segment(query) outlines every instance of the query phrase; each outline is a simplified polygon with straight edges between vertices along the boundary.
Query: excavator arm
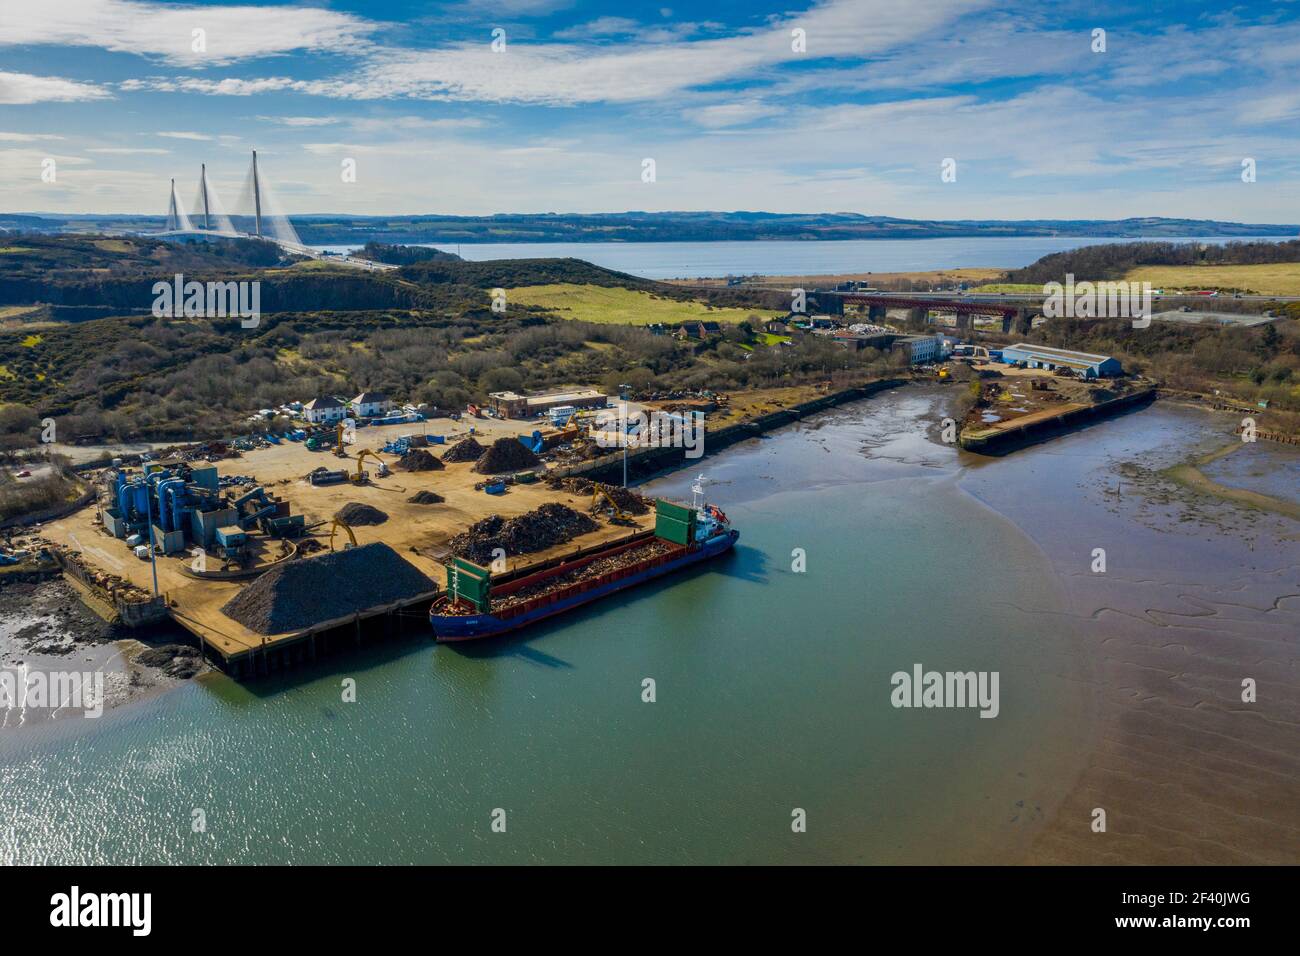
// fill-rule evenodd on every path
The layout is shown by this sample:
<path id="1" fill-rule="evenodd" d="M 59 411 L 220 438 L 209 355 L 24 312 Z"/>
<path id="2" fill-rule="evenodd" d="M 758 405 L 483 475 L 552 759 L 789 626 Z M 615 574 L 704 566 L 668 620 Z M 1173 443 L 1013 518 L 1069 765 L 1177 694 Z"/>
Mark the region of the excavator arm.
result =
<path id="1" fill-rule="evenodd" d="M 341 528 L 346 534 L 350 543 L 345 545 L 345 549 L 349 547 L 357 547 L 358 543 L 354 533 L 350 526 L 346 522 L 338 518 L 334 518 L 330 534 L 330 550 L 334 550 L 334 544 L 336 532 Z"/>

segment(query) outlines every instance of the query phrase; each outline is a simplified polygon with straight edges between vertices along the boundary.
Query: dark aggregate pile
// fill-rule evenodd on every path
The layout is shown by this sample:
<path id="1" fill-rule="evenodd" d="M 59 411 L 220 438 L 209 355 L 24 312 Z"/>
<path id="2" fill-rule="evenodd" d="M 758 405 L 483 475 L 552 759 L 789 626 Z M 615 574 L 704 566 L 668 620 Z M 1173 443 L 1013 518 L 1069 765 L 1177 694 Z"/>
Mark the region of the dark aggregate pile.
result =
<path id="1" fill-rule="evenodd" d="M 180 679 L 190 679 L 202 669 L 203 662 L 197 648 L 178 644 L 169 644 L 144 650 L 136 656 L 135 661 L 142 665 L 159 669 L 170 676 Z"/>
<path id="2" fill-rule="evenodd" d="M 410 503 L 423 504 L 431 504 L 443 502 L 446 499 L 434 492 L 425 490 L 418 492 L 406 500 Z"/>
<path id="3" fill-rule="evenodd" d="M 336 512 L 335 517 L 354 527 L 381 524 L 388 520 L 388 514 L 372 506 L 357 502 L 350 502 Z"/>
<path id="4" fill-rule="evenodd" d="M 589 517 L 561 504 L 548 503 L 531 512 L 509 519 L 494 514 L 474 524 L 465 532 L 452 538 L 449 543 L 452 553 L 484 566 L 492 561 L 494 549 L 501 548 L 508 557 L 542 550 L 566 542 L 579 535 L 596 530 L 599 526 Z"/>
<path id="5" fill-rule="evenodd" d="M 426 449 L 410 449 L 397 461 L 397 467 L 410 471 L 426 471 L 443 469 L 444 465 Z"/>
<path id="6" fill-rule="evenodd" d="M 538 464 L 539 460 L 535 454 L 515 438 L 503 437 L 497 439 L 493 444 L 477 461 L 473 468 L 476 472 L 484 474 L 495 474 L 529 468 Z"/>
<path id="7" fill-rule="evenodd" d="M 471 436 L 467 436 L 448 449 L 442 456 L 442 462 L 464 462 L 477 461 L 483 453 L 484 447 Z"/>
<path id="8" fill-rule="evenodd" d="M 223 606 L 223 613 L 259 634 L 274 634 L 295 631 L 347 616 L 364 609 L 408 599 L 435 590 L 435 583 L 386 544 L 377 542 L 282 564 L 263 574 Z"/>

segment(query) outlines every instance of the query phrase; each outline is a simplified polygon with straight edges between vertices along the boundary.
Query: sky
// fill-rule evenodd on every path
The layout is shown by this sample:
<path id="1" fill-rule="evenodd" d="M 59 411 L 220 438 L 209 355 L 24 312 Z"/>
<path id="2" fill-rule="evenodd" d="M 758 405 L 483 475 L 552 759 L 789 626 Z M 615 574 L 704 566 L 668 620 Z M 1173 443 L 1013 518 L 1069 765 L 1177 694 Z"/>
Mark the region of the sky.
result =
<path id="1" fill-rule="evenodd" d="M 201 162 L 229 211 L 235 212 L 253 148 L 280 210 L 288 213 L 449 214 L 695 210 L 842 212 L 934 219 L 1109 219 L 1162 216 L 1272 223 L 1300 223 L 1300 2 L 990 2 L 986 0 L 740 0 L 682 3 L 677 0 L 455 0 L 451 3 L 342 0 L 244 4 L 139 0 L 0 0 L 0 211 L 164 214 L 172 176 L 185 205 L 193 205 Z"/>

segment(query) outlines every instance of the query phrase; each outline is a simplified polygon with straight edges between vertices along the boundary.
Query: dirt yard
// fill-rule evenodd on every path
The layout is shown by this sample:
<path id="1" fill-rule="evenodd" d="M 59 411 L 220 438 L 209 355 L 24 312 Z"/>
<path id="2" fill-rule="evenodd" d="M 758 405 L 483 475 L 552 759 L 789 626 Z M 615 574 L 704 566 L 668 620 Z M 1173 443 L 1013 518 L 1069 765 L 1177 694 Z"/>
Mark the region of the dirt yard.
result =
<path id="1" fill-rule="evenodd" d="M 378 451 L 386 440 L 424 428 L 430 434 L 446 435 L 451 442 L 467 434 L 470 423 L 442 419 L 416 426 L 408 425 L 361 429 L 345 460 L 328 451 L 311 452 L 301 443 L 287 443 L 244 453 L 241 458 L 220 463 L 221 473 L 250 475 L 268 491 L 290 501 L 293 514 L 304 514 L 308 526 L 321 521 L 313 536 L 327 548 L 331 521 L 336 511 L 353 502 L 375 507 L 389 516 L 382 524 L 353 528 L 358 544 L 385 542 L 440 585 L 446 581 L 440 557 L 448 539 L 491 513 L 511 517 L 557 501 L 585 513 L 590 499 L 550 489 L 544 481 L 509 486 L 504 495 L 489 495 L 473 486 L 485 478 L 472 470 L 473 462 L 447 464 L 444 469 L 420 472 L 395 471 L 396 455 L 379 453 L 392 472 L 380 479 L 373 457 L 364 461 L 371 480 L 364 484 L 345 483 L 317 488 L 304 477 L 316 467 L 357 471 L 356 454 L 361 448 Z M 202 629 L 221 651 L 236 652 L 261 645 L 263 638 L 226 617 L 219 609 L 249 582 L 198 580 L 181 571 L 192 559 L 188 554 L 157 558 L 158 589 L 168 595 L 176 616 L 187 626 Z M 43 528 L 41 533 L 53 542 L 83 553 L 85 561 L 148 590 L 153 587 L 150 561 L 136 559 L 122 541 L 112 538 L 100 525 L 94 505 Z M 613 525 L 602 517 L 598 530 L 543 553 L 507 557 L 510 568 L 630 533 L 629 528 Z M 536 423 L 473 419 L 476 437 L 488 444 L 495 437 L 532 432 Z M 442 503 L 420 504 L 408 500 L 423 490 L 445 498 Z M 641 527 L 652 527 L 653 514 L 636 519 Z M 429 446 L 439 457 L 448 444 Z M 340 532 L 334 546 L 342 547 L 346 537 Z"/>

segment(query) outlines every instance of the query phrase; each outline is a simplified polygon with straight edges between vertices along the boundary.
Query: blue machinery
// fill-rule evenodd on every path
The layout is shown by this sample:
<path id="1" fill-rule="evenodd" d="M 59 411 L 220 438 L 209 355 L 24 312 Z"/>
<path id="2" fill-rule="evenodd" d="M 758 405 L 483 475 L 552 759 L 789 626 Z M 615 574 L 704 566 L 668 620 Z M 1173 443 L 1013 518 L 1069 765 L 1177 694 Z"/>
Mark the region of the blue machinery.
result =
<path id="1" fill-rule="evenodd" d="M 104 527 L 117 538 L 128 539 L 138 535 L 149 540 L 151 553 L 156 548 L 169 555 L 192 548 L 213 549 L 227 560 L 242 560 L 248 542 L 246 532 L 257 529 L 272 537 L 294 537 L 303 532 L 303 515 L 289 515 L 289 503 L 273 498 L 260 486 L 231 485 L 225 488 L 214 466 L 192 468 L 181 463 L 170 467 L 155 462 L 147 464 L 142 473 L 129 474 L 120 469 L 114 473 L 110 490 L 113 504 L 103 512 Z"/>

